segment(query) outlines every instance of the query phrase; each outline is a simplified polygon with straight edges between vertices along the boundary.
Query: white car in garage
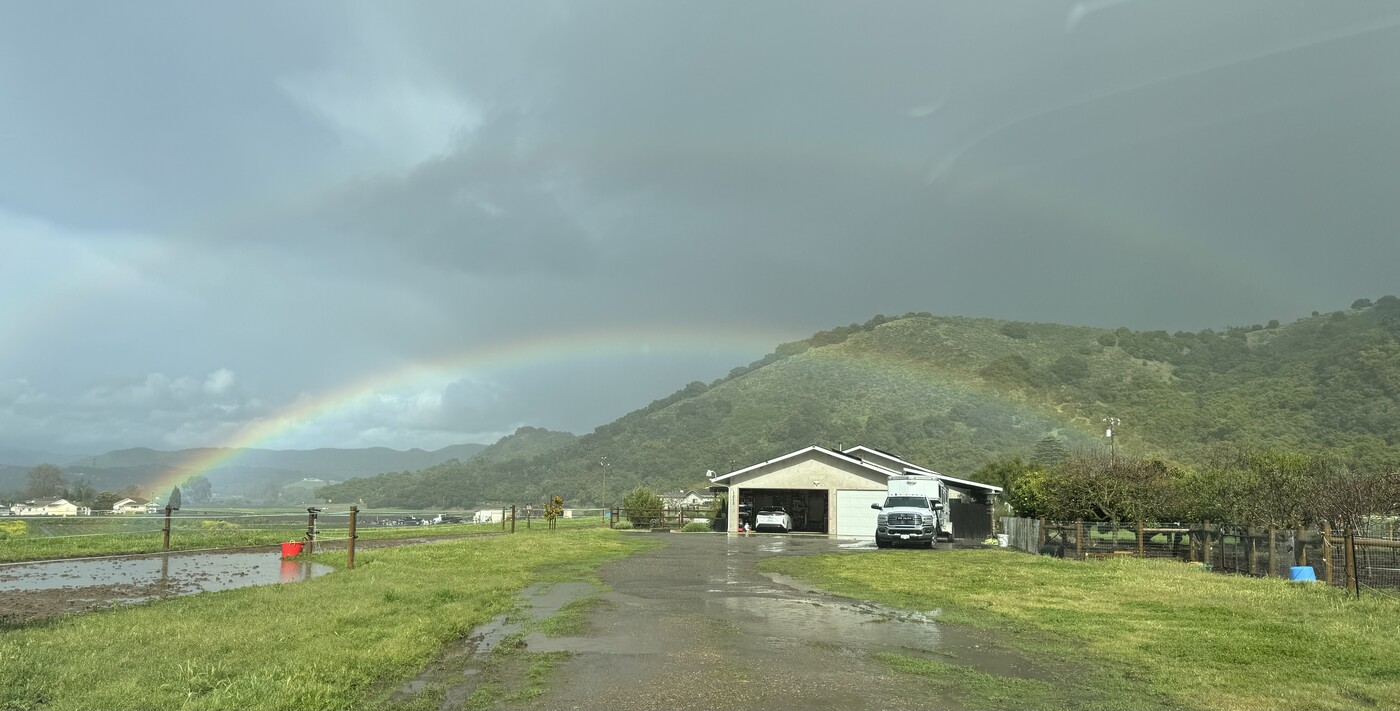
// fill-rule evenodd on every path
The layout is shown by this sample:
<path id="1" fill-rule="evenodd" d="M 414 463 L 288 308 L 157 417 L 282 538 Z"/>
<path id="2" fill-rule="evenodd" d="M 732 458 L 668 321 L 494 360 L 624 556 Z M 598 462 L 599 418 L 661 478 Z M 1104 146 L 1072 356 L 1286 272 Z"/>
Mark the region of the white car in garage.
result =
<path id="1" fill-rule="evenodd" d="M 765 507 L 759 509 L 754 527 L 755 531 L 777 531 L 786 533 L 792 529 L 792 520 L 789 514 L 781 507 Z"/>

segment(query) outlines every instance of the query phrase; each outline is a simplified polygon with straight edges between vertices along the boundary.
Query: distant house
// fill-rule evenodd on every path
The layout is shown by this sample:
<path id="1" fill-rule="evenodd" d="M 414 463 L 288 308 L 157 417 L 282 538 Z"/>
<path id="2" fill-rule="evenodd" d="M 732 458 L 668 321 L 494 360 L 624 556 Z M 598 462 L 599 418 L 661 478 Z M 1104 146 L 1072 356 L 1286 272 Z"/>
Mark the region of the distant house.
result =
<path id="1" fill-rule="evenodd" d="M 694 490 L 682 490 L 675 494 L 660 496 L 664 504 L 669 507 L 680 508 L 680 507 L 693 508 L 707 506 L 714 501 L 714 496 L 709 492 L 702 492 Z"/>
<path id="2" fill-rule="evenodd" d="M 120 514 L 137 514 L 148 513 L 148 507 L 151 502 L 143 498 L 125 498 L 114 503 L 112 507 L 113 513 Z"/>
<path id="3" fill-rule="evenodd" d="M 156 501 L 152 500 L 145 504 L 145 512 L 149 515 L 153 515 L 161 512 L 161 507 Z"/>
<path id="4" fill-rule="evenodd" d="M 68 516 L 91 515 L 91 509 L 79 503 L 71 502 L 65 499 L 33 501 L 11 507 L 14 514 L 20 516 Z"/>

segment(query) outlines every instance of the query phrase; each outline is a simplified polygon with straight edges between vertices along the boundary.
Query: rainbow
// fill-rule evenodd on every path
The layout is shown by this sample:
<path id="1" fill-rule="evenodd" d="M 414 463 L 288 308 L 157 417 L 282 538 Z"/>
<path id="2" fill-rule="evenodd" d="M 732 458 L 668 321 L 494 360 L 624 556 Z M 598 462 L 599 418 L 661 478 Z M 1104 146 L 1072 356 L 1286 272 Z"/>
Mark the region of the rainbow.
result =
<path id="1" fill-rule="evenodd" d="M 799 336 L 731 329 L 677 328 L 630 328 L 555 334 L 469 349 L 379 373 L 313 396 L 304 396 L 272 416 L 252 421 L 214 447 L 200 450 L 199 455 L 172 467 L 148 484 L 147 489 L 161 495 L 188 478 L 231 464 L 248 448 L 254 448 L 347 410 L 384 393 L 476 375 L 511 371 L 535 366 L 642 355 L 711 355 L 749 362 L 772 350 L 778 342 L 796 340 Z"/>

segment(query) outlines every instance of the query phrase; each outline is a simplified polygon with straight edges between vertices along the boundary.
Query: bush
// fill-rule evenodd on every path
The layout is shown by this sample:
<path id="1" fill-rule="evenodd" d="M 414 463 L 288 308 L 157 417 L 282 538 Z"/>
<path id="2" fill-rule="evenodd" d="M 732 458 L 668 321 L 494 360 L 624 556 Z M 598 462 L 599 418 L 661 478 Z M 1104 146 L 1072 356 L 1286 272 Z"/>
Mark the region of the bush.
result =
<path id="1" fill-rule="evenodd" d="M 710 528 L 709 524 L 697 522 L 692 522 L 686 524 L 681 530 L 684 532 L 709 532 Z"/>
<path id="2" fill-rule="evenodd" d="M 636 527 L 651 527 L 652 523 L 661 516 L 662 503 L 661 498 L 645 487 L 639 486 L 624 496 L 622 504 L 624 516 Z"/>
<path id="3" fill-rule="evenodd" d="M 1016 339 L 1026 339 L 1029 335 L 1029 330 L 1026 325 L 1014 322 L 1003 325 L 999 332 L 1008 337 Z"/>
<path id="4" fill-rule="evenodd" d="M 625 520 L 618 520 L 613 525 L 614 530 L 629 530 L 633 528 L 632 522 Z"/>
<path id="5" fill-rule="evenodd" d="M 26 521 L 0 521 L 0 539 L 23 536 L 27 534 L 27 526 Z"/>
<path id="6" fill-rule="evenodd" d="M 203 520 L 200 524 L 201 529 L 206 530 L 234 530 L 240 528 L 235 524 L 226 520 Z"/>

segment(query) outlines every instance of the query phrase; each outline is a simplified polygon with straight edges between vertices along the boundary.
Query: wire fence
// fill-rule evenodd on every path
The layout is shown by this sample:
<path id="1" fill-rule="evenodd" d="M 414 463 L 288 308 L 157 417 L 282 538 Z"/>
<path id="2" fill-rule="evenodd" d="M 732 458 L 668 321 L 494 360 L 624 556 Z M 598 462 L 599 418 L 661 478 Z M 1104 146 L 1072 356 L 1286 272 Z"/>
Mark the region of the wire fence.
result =
<path id="1" fill-rule="evenodd" d="M 1328 525 L 1291 529 L 1198 522 L 1060 522 L 1005 516 L 1001 521 L 1007 546 L 1032 553 L 1083 559 L 1115 557 L 1144 557 L 1173 558 L 1219 572 L 1256 576 L 1320 581 L 1330 585 L 1400 597 L 1400 537 L 1396 520 L 1376 517 L 1352 531 L 1336 531 Z"/>
<path id="2" fill-rule="evenodd" d="M 357 507 L 315 507 L 298 510 L 186 510 L 157 514 L 125 514 L 70 516 L 0 516 L 0 563 L 173 551 L 216 550 L 269 546 L 300 541 L 308 551 L 318 546 L 350 546 L 356 540 L 427 538 L 508 533 L 539 528 L 603 527 L 610 523 L 605 509 L 566 509 L 551 522 L 543 510 L 528 504 L 467 511 L 362 510 Z"/>

